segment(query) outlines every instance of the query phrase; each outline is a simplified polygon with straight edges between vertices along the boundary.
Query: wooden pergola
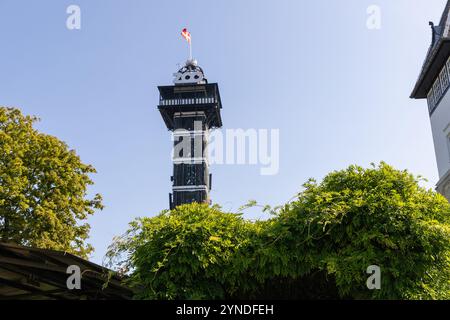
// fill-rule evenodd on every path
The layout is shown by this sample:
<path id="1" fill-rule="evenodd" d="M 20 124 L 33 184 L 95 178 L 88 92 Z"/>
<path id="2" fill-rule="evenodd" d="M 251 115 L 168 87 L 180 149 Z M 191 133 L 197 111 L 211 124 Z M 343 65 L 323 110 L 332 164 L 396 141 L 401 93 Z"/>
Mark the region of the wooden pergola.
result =
<path id="1" fill-rule="evenodd" d="M 110 270 L 68 253 L 44 249 L 32 248 L 6 243 L 0 243 L 0 300 L 10 299 L 16 300 L 116 300 L 131 299 L 133 294 L 132 290 L 123 285 L 120 278 L 116 275 L 108 276 Z M 69 290 L 66 283 L 69 276 L 67 268 L 73 265 L 79 266 L 81 273 L 81 289 Z"/>

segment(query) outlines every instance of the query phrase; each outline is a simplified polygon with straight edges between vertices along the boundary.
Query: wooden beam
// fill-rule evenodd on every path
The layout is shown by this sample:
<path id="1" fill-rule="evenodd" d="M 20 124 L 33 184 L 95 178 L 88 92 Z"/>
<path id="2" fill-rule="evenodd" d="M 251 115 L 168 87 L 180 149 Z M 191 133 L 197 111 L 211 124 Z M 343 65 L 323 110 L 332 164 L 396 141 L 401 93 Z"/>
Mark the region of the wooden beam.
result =
<path id="1" fill-rule="evenodd" d="M 0 283 L 5 285 L 11 287 L 24 291 L 26 291 L 32 294 L 37 295 L 35 294 L 54 299 L 65 299 L 61 297 L 60 297 L 41 289 L 34 287 L 15 281 L 3 278 L 0 277 Z"/>

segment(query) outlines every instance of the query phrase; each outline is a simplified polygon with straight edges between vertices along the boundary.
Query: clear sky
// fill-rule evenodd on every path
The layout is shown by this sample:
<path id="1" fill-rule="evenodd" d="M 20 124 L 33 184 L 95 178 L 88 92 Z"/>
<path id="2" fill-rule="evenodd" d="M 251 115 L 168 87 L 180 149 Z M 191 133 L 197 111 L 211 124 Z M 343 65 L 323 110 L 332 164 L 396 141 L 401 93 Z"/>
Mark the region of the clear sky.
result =
<path id="1" fill-rule="evenodd" d="M 310 177 L 320 179 L 329 172 L 353 164 L 367 165 L 383 160 L 401 169 L 408 169 L 429 179 L 428 186 L 434 186 L 438 179 L 432 138 L 426 102 L 408 99 L 432 38 L 428 21 L 438 22 L 446 0 L 290 0 L 151 1 L 147 0 L 42 0 L 38 1 L 0 0 L 0 105 L 20 107 L 25 113 L 39 116 L 42 120 L 37 126 L 39 130 L 59 137 L 78 153 L 84 162 L 93 165 L 99 172 L 91 178 L 96 182 L 89 192 L 102 194 L 106 208 L 91 218 L 91 242 L 97 250 L 90 259 L 99 263 L 114 235 L 123 233 L 132 219 L 139 216 L 151 216 L 168 207 L 168 196 L 171 186 L 171 143 L 170 136 L 157 110 L 158 94 L 157 85 L 172 84 L 172 75 L 187 58 L 187 48 L 179 33 L 185 26 L 192 32 L 194 53 L 210 82 L 218 82 L 221 90 L 224 128 L 280 129 L 280 169 L 278 175 L 262 176 L 258 165 L 216 165 L 211 168 L 213 175 L 212 200 L 228 210 L 234 210 L 252 198 L 263 204 L 279 205 L 286 202 L 301 189 L 301 185 Z M 71 3 L 81 7 L 81 30 L 68 30 L 66 9 Z M 366 25 L 368 7 L 374 4 L 381 8 L 381 30 L 369 30 Z M 250 218 L 264 217 L 254 209 L 246 214 Z"/>

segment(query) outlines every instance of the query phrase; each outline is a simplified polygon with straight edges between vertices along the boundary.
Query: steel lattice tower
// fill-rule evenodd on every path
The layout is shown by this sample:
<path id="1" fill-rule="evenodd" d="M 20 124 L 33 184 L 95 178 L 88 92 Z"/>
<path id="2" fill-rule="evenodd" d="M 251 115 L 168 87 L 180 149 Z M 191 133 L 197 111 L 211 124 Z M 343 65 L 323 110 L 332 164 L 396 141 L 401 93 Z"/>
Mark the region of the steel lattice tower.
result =
<path id="1" fill-rule="evenodd" d="M 174 141 L 173 172 L 172 180 L 173 184 L 173 191 L 170 195 L 170 209 L 182 204 L 195 202 L 202 203 L 210 203 L 211 177 L 209 173 L 209 167 L 207 149 L 209 132 L 213 129 L 222 127 L 221 112 L 222 108 L 218 83 L 208 83 L 203 71 L 195 60 L 189 59 L 184 66 L 175 74 L 174 85 L 168 86 L 159 86 L 160 97 L 158 108 L 168 129 L 173 132 Z"/>

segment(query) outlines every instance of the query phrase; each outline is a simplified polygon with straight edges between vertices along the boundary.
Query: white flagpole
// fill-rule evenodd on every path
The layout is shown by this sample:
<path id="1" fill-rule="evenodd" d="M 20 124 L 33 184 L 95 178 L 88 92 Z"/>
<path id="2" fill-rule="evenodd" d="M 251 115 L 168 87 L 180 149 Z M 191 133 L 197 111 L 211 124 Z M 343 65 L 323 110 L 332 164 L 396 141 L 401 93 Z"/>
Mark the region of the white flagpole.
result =
<path id="1" fill-rule="evenodd" d="M 192 38 L 189 42 L 189 57 L 191 61 L 192 59 Z"/>

